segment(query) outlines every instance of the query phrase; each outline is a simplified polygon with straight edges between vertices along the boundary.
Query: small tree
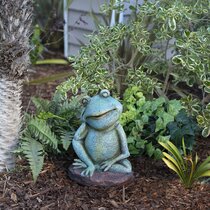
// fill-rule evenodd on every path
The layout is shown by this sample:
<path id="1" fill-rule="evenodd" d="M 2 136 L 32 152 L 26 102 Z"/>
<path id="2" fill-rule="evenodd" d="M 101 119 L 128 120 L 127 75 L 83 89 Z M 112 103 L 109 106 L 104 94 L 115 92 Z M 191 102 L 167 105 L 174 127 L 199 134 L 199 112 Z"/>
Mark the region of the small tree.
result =
<path id="1" fill-rule="evenodd" d="M 1 0 L 0 3 L 0 69 L 0 137 L 0 172 L 4 171 L 5 169 L 9 169 L 13 168 L 15 164 L 13 152 L 17 144 L 18 137 L 21 125 L 21 99 L 22 85 L 23 77 L 29 63 L 29 59 L 28 55 L 29 49 L 29 34 L 31 22 L 32 7 L 30 0 Z"/>

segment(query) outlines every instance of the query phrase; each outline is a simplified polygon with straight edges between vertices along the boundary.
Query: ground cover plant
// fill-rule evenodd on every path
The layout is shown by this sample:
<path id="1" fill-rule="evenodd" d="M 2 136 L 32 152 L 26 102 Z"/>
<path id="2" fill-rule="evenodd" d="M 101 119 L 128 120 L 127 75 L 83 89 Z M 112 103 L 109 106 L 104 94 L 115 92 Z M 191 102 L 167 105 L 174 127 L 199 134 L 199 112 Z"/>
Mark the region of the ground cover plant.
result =
<path id="1" fill-rule="evenodd" d="M 160 158 L 162 157 L 162 153 L 159 147 L 158 141 L 163 140 L 165 141 L 170 140 L 180 149 L 181 147 L 181 143 L 180 139 L 185 138 L 186 142 L 186 146 L 188 150 L 192 150 L 195 143 L 196 136 L 198 133 L 199 129 L 197 124 L 195 118 L 188 116 L 180 100 L 167 100 L 163 97 L 151 100 L 146 100 L 146 99 L 138 86 L 130 86 L 125 92 L 123 100 L 124 111 L 121 118 L 121 124 L 125 127 L 125 131 L 128 137 L 128 143 L 131 154 L 145 154 L 151 157 Z"/>

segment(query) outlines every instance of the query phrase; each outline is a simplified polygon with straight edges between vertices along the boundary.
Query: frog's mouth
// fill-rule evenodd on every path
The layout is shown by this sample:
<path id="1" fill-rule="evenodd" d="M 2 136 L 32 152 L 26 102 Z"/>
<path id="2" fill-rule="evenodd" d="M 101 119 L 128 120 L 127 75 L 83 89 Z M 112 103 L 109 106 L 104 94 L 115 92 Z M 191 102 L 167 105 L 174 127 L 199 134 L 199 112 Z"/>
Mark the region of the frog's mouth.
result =
<path id="1" fill-rule="evenodd" d="M 102 113 L 90 116 L 87 116 L 86 119 L 91 119 L 98 120 L 114 112 L 115 111 L 117 110 L 115 109 L 113 109 Z"/>

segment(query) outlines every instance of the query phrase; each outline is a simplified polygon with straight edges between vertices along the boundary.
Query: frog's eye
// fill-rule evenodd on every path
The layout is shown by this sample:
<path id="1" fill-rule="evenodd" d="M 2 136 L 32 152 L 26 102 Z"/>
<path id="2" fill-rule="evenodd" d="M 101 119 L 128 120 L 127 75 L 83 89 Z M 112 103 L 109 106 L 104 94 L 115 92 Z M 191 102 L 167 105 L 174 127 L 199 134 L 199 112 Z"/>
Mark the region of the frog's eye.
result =
<path id="1" fill-rule="evenodd" d="M 109 90 L 103 89 L 105 90 L 101 90 L 100 95 L 101 96 L 106 98 L 110 96 L 110 94 Z"/>
<path id="2" fill-rule="evenodd" d="M 87 105 L 90 101 L 91 97 L 87 96 L 85 96 L 82 100 L 82 102 L 83 106 L 87 106 Z"/>

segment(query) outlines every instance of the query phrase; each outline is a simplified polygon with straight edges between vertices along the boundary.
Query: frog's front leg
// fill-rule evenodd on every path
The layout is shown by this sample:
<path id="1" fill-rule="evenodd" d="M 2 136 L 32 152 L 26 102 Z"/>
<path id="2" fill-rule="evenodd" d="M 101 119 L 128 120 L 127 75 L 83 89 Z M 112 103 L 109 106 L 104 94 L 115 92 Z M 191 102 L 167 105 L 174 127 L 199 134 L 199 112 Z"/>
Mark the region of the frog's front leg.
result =
<path id="1" fill-rule="evenodd" d="M 121 154 L 119 156 L 111 158 L 112 159 L 107 160 L 102 163 L 100 168 L 104 171 L 108 171 L 114 165 L 117 163 L 117 164 L 122 161 L 129 157 L 130 155 L 127 144 L 126 136 L 122 126 L 119 123 L 116 128 L 119 138 L 120 142 L 120 146 Z M 126 167 L 125 172 L 126 173 L 131 170 L 131 168 L 130 165 L 128 170 Z M 122 168 L 118 171 L 123 171 L 122 167 L 119 168 Z M 117 167 L 113 167 L 113 168 L 115 170 L 114 168 L 118 168 Z"/>
<path id="2" fill-rule="evenodd" d="M 76 160 L 73 165 L 77 168 L 80 167 L 80 168 L 84 168 L 86 169 L 82 171 L 81 175 L 88 176 L 92 176 L 95 170 L 95 167 L 92 161 L 86 151 L 84 147 L 84 141 L 86 136 L 88 132 L 88 128 L 85 123 L 83 123 L 76 132 L 74 137 L 72 143 L 74 150 L 79 158 L 80 160 L 81 161 Z"/>

